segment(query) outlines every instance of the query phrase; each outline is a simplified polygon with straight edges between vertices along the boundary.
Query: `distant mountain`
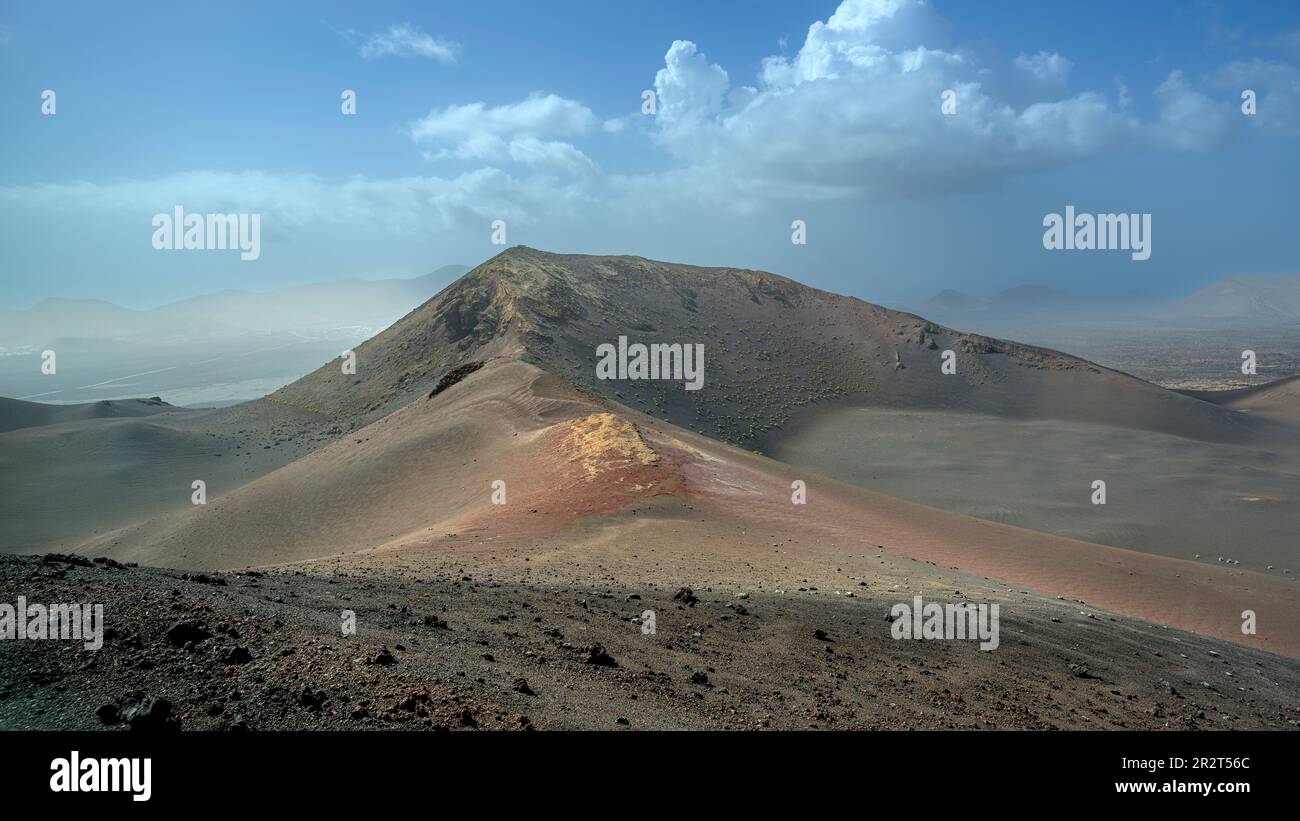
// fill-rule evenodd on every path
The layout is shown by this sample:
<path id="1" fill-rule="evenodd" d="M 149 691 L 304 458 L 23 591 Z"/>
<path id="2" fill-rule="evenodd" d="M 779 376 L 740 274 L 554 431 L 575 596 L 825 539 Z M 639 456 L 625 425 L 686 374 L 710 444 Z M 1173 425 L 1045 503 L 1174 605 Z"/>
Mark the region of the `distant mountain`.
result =
<path id="1" fill-rule="evenodd" d="M 1099 302 L 1105 302 L 1109 300 L 1074 295 L 1067 292 L 1041 285 L 1022 285 L 1005 290 L 995 295 L 990 302 L 996 307 L 1000 307 L 1027 310 L 1058 309 L 1093 305 Z"/>
<path id="2" fill-rule="evenodd" d="M 1237 276 L 1225 278 L 1173 304 L 1169 312 L 1177 316 L 1228 319 L 1283 320 L 1300 319 L 1300 275 L 1276 275 L 1272 276 Z"/>
<path id="3" fill-rule="evenodd" d="M 951 289 L 946 289 L 922 304 L 921 311 L 927 315 L 939 315 L 944 314 L 977 312 L 987 310 L 992 306 L 992 301 L 986 298 L 973 296 Z"/>
<path id="4" fill-rule="evenodd" d="M 144 313 L 99 300 L 49 298 L 25 311 L 0 311 L 0 345 L 37 344 L 60 336 L 109 338 L 117 336 L 123 328 L 129 328 L 142 321 Z"/>
<path id="5" fill-rule="evenodd" d="M 256 292 L 230 290 L 199 296 L 147 310 L 133 310 L 100 300 L 48 299 L 25 311 L 0 312 L 0 347 L 50 345 L 55 339 L 162 341 L 236 336 L 249 333 L 288 332 L 316 333 L 345 328 L 357 329 L 362 336 L 370 336 L 393 323 L 469 270 L 466 266 L 449 265 L 417 278 L 372 280 L 350 279 Z"/>

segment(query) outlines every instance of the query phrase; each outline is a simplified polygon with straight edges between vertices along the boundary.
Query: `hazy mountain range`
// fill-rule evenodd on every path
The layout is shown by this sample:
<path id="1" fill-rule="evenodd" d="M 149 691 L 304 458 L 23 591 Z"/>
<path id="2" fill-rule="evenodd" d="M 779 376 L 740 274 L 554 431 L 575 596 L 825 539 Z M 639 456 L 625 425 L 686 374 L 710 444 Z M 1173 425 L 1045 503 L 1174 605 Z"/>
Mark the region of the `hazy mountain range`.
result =
<path id="1" fill-rule="evenodd" d="M 28 348 L 68 342 L 149 340 L 150 344 L 173 339 L 189 342 L 252 333 L 319 333 L 342 329 L 367 337 L 391 325 L 441 288 L 470 269 L 462 265 L 448 265 L 416 278 L 371 280 L 348 279 L 256 292 L 229 290 L 189 298 L 147 310 L 135 310 L 100 300 L 49 298 L 24 311 L 0 311 L 0 348 Z M 1300 276 L 1237 276 L 1225 278 L 1171 304 L 1139 291 L 1102 297 L 1080 295 L 1041 285 L 1020 285 L 987 297 L 946 289 L 909 311 L 946 322 L 1039 318 L 1047 321 L 1102 319 L 1111 320 L 1131 316 L 1258 321 L 1284 321 L 1300 318 Z"/>
<path id="2" fill-rule="evenodd" d="M 146 310 L 128 309 L 105 301 L 49 298 L 26 310 L 0 312 L 0 347 L 45 346 L 64 339 L 162 342 L 170 340 L 195 341 L 254 333 L 318 333 L 341 329 L 355 329 L 365 337 L 385 328 L 469 269 L 464 265 L 448 265 L 416 278 L 371 280 L 349 279 L 257 292 L 229 290 L 194 297 Z"/>

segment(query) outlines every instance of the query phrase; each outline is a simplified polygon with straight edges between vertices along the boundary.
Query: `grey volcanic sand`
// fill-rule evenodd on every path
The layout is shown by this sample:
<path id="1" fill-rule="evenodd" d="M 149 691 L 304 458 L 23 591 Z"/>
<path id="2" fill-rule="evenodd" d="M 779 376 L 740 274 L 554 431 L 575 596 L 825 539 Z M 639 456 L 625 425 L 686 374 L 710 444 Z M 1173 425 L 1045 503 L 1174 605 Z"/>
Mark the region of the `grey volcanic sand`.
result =
<path id="1" fill-rule="evenodd" d="M 843 408 L 808 414 L 764 451 L 778 460 L 812 469 L 851 484 L 947 510 L 1076 539 L 1184 559 L 1215 563 L 1219 558 L 1240 560 L 1241 566 L 1282 577 L 1284 567 L 1300 575 L 1297 536 L 1300 532 L 1300 455 L 1295 440 L 1251 445 L 1208 443 L 1166 434 L 1075 422 L 1019 420 L 965 413 Z M 1091 504 L 1093 480 L 1106 481 L 1107 504 Z"/>
<path id="2" fill-rule="evenodd" d="M 137 398 L 113 401 L 107 400 L 89 403 L 60 405 L 44 404 L 0 397 L 0 433 L 32 427 L 87 420 L 146 417 L 164 413 L 183 413 L 184 409 L 176 407 L 159 399 L 145 399 Z"/>
<path id="3" fill-rule="evenodd" d="M 25 402 L 0 403 L 0 551 L 22 553 L 71 548 L 83 541 L 160 514 L 191 509 L 192 481 L 203 480 L 212 499 L 291 462 L 351 427 L 348 423 L 316 419 L 304 411 L 262 400 L 213 411 L 147 407 L 137 402 L 114 402 L 108 411 L 122 413 L 120 418 L 88 418 L 99 405 L 53 407 L 53 422 L 31 426 Z M 144 408 L 154 412 L 147 416 L 130 413 Z"/>

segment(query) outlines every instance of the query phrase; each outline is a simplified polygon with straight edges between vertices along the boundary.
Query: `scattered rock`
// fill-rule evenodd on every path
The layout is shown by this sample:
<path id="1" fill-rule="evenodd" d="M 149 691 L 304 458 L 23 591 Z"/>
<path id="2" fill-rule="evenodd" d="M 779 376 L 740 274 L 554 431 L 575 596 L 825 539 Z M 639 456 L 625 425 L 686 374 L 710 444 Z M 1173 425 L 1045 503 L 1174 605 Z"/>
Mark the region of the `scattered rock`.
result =
<path id="1" fill-rule="evenodd" d="M 304 685 L 297 699 L 298 703 L 309 711 L 314 712 L 319 711 L 327 698 L 327 694 L 322 690 L 312 690 L 309 686 Z"/>
<path id="2" fill-rule="evenodd" d="M 207 584 L 215 586 L 227 586 L 228 583 L 226 579 L 218 576 L 212 576 L 202 573 L 190 575 L 188 574 L 182 575 L 182 578 L 198 583 Z"/>
<path id="3" fill-rule="evenodd" d="M 128 700 L 127 705 L 120 711 L 120 719 L 133 730 L 152 731 L 167 729 L 175 729 L 179 726 L 172 718 L 172 706 L 170 701 L 160 697 L 145 696 L 139 699 L 133 698 Z"/>
<path id="4" fill-rule="evenodd" d="M 527 695 L 535 695 L 535 691 L 532 690 L 526 678 L 518 677 L 513 680 L 512 689 L 517 692 Z"/>
<path id="5" fill-rule="evenodd" d="M 603 646 L 599 644 L 592 644 L 587 649 L 587 654 L 586 663 L 599 666 L 616 667 L 618 666 L 617 662 L 608 654 Z"/>
<path id="6" fill-rule="evenodd" d="M 92 561 L 85 557 L 74 554 L 64 554 L 51 553 L 43 555 L 42 559 L 42 563 L 61 563 L 84 567 L 93 567 Z"/>
<path id="7" fill-rule="evenodd" d="M 386 666 L 394 664 L 396 660 L 387 646 L 385 644 L 376 654 L 367 660 L 366 664 Z"/>
<path id="8" fill-rule="evenodd" d="M 168 629 L 166 636 L 169 642 L 176 646 L 183 646 L 191 642 L 196 644 L 210 637 L 211 633 L 206 630 L 201 621 L 194 619 L 186 619 L 177 622 Z"/>
<path id="9" fill-rule="evenodd" d="M 226 664 L 242 664 L 250 662 L 252 658 L 251 652 L 246 647 L 240 646 L 230 646 L 225 648 L 222 656 L 223 660 Z"/>

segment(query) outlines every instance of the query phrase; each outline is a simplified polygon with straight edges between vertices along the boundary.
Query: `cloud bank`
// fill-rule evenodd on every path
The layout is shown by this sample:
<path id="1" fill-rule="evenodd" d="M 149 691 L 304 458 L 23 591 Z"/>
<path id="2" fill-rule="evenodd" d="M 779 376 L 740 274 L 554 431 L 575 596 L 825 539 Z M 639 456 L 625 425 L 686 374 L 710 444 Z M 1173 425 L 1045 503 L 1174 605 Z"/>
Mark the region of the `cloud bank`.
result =
<path id="1" fill-rule="evenodd" d="M 258 171 L 239 174 L 192 171 L 155 179 L 0 187 L 0 204 L 13 209 L 129 209 L 152 213 L 183 203 L 188 208 L 264 212 L 267 225 L 364 225 L 381 232 L 478 229 L 493 218 L 523 223 L 570 212 L 625 213 L 627 219 L 660 220 L 687 207 L 747 213 L 796 205 L 897 197 L 920 200 L 995 188 L 1013 177 L 1073 166 L 1128 151 L 1210 151 L 1249 127 L 1268 135 L 1294 135 L 1300 118 L 1300 72 L 1290 65 L 1260 60 L 1234 62 L 1201 79 L 1174 70 L 1144 96 L 1131 95 L 1121 82 L 1114 93 L 1069 87 L 1074 62 L 1052 51 L 1021 54 L 1005 66 L 982 65 L 972 52 L 953 43 L 951 28 L 925 0 L 845 0 L 826 21 L 813 21 L 796 53 L 764 58 L 751 84 L 738 83 L 697 44 L 685 39 L 672 42 L 653 78 L 656 114 L 607 112 L 600 117 L 582 102 L 542 91 L 498 106 L 478 100 L 434 109 L 405 127 L 421 172 L 391 179 L 342 179 Z M 362 57 L 415 57 L 453 63 L 456 45 L 401 24 L 362 39 Z M 583 141 L 628 142 L 653 154 L 658 168 L 652 173 L 597 165 Z M 1011 76 L 1030 80 L 1039 99 L 1017 104 L 996 78 Z M 1243 118 L 1236 98 L 1242 86 L 1259 91 L 1261 114 Z M 951 90 L 956 112 L 945 114 L 941 100 Z"/>

